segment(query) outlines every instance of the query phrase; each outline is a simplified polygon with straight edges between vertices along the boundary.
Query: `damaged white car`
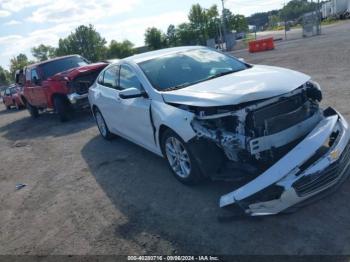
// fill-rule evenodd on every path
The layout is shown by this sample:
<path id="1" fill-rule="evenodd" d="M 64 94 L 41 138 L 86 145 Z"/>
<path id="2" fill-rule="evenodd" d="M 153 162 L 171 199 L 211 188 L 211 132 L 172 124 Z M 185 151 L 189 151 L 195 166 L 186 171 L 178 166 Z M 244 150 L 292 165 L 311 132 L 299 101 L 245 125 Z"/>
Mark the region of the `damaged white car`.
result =
<path id="1" fill-rule="evenodd" d="M 344 118 L 331 107 L 324 110 L 319 107 L 322 95 L 319 85 L 311 80 L 308 75 L 282 68 L 248 64 L 228 55 L 203 47 L 181 47 L 161 50 L 142 54 L 123 59 L 105 68 L 89 91 L 90 104 L 101 134 L 106 139 L 112 138 L 115 134 L 125 138 L 165 158 L 176 178 L 185 184 L 194 184 L 205 178 L 232 180 L 245 177 L 248 182 L 220 198 L 220 207 L 235 207 L 244 214 L 253 216 L 275 214 L 296 207 L 299 203 L 331 190 L 344 181 L 348 174 L 350 153 L 348 124 Z"/>

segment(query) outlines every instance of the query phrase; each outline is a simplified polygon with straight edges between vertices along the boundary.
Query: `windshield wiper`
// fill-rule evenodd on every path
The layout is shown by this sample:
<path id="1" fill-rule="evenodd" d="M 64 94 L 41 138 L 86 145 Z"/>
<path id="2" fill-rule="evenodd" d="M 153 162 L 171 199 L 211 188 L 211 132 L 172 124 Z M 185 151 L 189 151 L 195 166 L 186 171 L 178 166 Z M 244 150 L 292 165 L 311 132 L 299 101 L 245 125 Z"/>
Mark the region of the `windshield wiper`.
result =
<path id="1" fill-rule="evenodd" d="M 178 85 L 163 89 L 162 91 L 171 91 L 183 88 L 190 85 L 194 84 L 195 83 L 191 83 L 188 82 Z"/>
<path id="2" fill-rule="evenodd" d="M 209 77 L 202 81 L 204 81 L 209 80 L 220 77 L 226 75 L 231 74 L 242 70 L 229 70 L 231 71 L 221 72 L 216 74 Z"/>

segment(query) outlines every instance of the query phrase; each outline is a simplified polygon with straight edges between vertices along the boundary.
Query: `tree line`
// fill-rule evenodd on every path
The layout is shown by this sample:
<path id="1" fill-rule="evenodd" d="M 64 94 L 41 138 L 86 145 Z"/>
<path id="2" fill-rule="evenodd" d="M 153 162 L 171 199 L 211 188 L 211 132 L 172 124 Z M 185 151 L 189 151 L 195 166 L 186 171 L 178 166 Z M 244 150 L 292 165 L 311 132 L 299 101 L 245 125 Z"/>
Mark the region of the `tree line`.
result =
<path id="1" fill-rule="evenodd" d="M 303 14 L 313 11 L 317 10 L 318 4 L 315 2 L 311 2 L 307 0 L 291 0 L 282 8 L 278 10 L 274 10 L 266 12 L 262 12 L 256 13 L 247 18 L 248 24 L 257 26 L 260 29 L 266 29 L 275 26 L 277 22 L 292 21 L 301 22 L 299 21 Z"/>

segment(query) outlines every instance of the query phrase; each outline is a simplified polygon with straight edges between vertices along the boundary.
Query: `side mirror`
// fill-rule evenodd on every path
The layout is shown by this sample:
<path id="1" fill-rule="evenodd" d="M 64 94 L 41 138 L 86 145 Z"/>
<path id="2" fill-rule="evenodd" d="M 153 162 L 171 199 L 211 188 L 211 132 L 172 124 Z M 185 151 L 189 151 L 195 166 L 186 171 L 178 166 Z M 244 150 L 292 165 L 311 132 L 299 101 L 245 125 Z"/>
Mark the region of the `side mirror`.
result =
<path id="1" fill-rule="evenodd" d="M 122 99 L 128 99 L 140 97 L 147 97 L 147 93 L 136 88 L 132 87 L 133 88 L 128 88 L 123 90 L 119 92 L 119 97 Z"/>
<path id="2" fill-rule="evenodd" d="M 238 60 L 244 63 L 245 63 L 245 59 L 243 58 L 238 58 Z"/>

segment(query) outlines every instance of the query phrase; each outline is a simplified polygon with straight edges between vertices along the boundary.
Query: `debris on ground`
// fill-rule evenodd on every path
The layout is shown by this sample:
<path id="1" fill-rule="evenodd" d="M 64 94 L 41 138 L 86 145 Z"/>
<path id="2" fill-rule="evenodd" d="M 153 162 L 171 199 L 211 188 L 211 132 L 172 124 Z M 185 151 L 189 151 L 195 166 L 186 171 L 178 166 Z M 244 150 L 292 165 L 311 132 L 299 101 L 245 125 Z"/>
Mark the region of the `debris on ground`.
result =
<path id="1" fill-rule="evenodd" d="M 17 185 L 16 183 L 16 190 L 19 190 L 25 187 L 26 185 L 27 184 L 22 184 L 18 183 Z"/>

